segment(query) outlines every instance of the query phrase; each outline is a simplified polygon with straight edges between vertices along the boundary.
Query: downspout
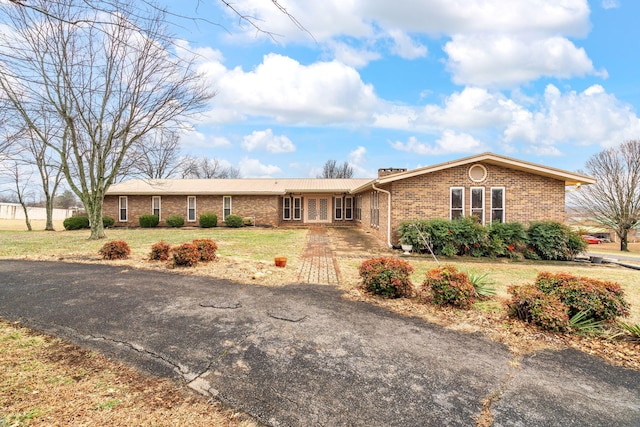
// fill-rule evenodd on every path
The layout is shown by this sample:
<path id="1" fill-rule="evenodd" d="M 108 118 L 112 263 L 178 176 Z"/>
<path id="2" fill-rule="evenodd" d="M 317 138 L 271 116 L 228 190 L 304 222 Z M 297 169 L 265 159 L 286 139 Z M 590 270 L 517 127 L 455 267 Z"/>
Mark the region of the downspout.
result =
<path id="1" fill-rule="evenodd" d="M 372 183 L 372 188 L 373 190 L 382 192 L 386 194 L 387 194 L 388 198 L 388 213 L 387 217 L 388 222 L 387 227 L 387 244 L 389 248 L 392 248 L 393 246 L 391 242 L 391 194 L 389 191 L 378 188 L 375 185 L 375 183 Z"/>

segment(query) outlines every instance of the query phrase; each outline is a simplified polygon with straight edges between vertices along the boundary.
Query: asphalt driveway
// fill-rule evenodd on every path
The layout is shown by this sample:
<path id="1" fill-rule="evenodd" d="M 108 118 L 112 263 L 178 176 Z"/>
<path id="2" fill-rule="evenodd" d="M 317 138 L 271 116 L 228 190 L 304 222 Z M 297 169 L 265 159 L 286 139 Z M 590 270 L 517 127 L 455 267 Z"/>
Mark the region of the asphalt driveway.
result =
<path id="1" fill-rule="evenodd" d="M 57 335 L 112 356 L 153 374 L 184 379 L 191 387 L 249 413 L 262 422 L 274 426 L 350 425 L 357 426 L 473 426 L 485 401 L 490 401 L 495 426 L 640 426 L 640 372 L 608 365 L 599 359 L 573 350 L 543 351 L 524 357 L 516 367 L 509 363 L 514 358 L 505 347 L 478 335 L 451 331 L 419 319 L 406 318 L 370 305 L 344 300 L 336 288 L 318 285 L 293 285 L 281 288 L 246 285 L 208 278 L 96 265 L 0 260 L 0 317 Z"/>

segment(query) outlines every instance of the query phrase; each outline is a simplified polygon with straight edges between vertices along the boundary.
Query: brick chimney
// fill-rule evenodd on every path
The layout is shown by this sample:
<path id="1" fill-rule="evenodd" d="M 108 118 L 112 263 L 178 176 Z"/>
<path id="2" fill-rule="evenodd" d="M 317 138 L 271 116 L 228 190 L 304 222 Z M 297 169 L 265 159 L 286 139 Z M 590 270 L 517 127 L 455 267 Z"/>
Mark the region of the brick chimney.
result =
<path id="1" fill-rule="evenodd" d="M 379 178 L 397 173 L 404 172 L 408 171 L 407 170 L 406 168 L 379 168 L 378 171 L 378 178 Z"/>

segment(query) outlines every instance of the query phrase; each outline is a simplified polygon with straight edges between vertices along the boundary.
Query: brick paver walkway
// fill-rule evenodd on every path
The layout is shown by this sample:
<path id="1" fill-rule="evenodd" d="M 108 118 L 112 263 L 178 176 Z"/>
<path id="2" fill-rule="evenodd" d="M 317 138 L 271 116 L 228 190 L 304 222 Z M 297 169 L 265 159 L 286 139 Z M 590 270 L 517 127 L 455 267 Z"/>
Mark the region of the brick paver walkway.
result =
<path id="1" fill-rule="evenodd" d="M 306 246 L 302 256 L 302 260 L 298 272 L 300 283 L 319 284 L 326 284 L 335 285 L 339 284 L 339 275 L 337 271 L 332 250 L 331 251 L 325 227 L 314 227 L 309 229 L 306 239 Z"/>

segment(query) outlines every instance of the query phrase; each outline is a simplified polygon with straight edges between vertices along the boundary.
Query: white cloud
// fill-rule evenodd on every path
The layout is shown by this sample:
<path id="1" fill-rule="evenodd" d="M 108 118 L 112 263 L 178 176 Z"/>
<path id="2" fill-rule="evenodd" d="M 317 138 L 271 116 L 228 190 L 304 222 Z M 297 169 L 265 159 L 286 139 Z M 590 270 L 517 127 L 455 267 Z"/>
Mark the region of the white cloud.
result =
<path id="1" fill-rule="evenodd" d="M 413 136 L 409 138 L 407 142 L 398 141 L 390 143 L 391 147 L 400 151 L 404 151 L 421 155 L 440 155 L 452 153 L 479 153 L 487 150 L 486 145 L 479 141 L 469 134 L 459 133 L 449 130 L 445 130 L 439 139 L 434 144 L 419 142 L 417 138 Z"/>
<path id="2" fill-rule="evenodd" d="M 612 9 L 619 8 L 620 6 L 620 4 L 618 0 L 603 0 L 601 4 L 603 9 Z"/>
<path id="3" fill-rule="evenodd" d="M 281 122 L 290 123 L 321 124 L 362 121 L 366 119 L 379 103 L 372 86 L 364 83 L 355 69 L 335 61 L 329 62 L 319 62 L 306 66 L 291 58 L 275 54 L 268 54 L 254 71 L 246 72 L 239 68 L 228 71 L 218 82 L 219 91 L 213 102 L 214 107 L 223 111 L 235 111 L 238 115 L 247 114 L 272 117 Z"/>
<path id="4" fill-rule="evenodd" d="M 546 76 L 562 78 L 581 77 L 589 74 L 606 76 L 606 72 L 597 72 L 583 48 L 578 48 L 566 38 L 561 37 L 539 38 L 534 39 L 518 38 L 511 35 L 498 34 L 500 35 L 456 35 L 445 45 L 444 50 L 450 56 L 446 66 L 453 74 L 453 82 L 460 84 L 468 84 L 486 87 L 511 87 Z"/>
<path id="5" fill-rule="evenodd" d="M 336 60 L 348 66 L 356 68 L 363 68 L 371 62 L 381 58 L 381 54 L 366 48 L 356 48 L 341 42 L 331 42 L 328 43 L 330 50 L 331 49 Z"/>
<path id="6" fill-rule="evenodd" d="M 247 178 L 265 178 L 272 177 L 281 173 L 281 169 L 277 166 L 273 165 L 265 165 L 261 163 L 258 159 L 251 159 L 245 157 L 239 161 L 239 168 L 241 176 Z"/>
<path id="7" fill-rule="evenodd" d="M 349 163 L 353 165 L 358 165 L 364 163 L 366 154 L 367 152 L 366 148 L 362 146 L 358 146 L 357 148 L 349 153 Z"/>
<path id="8" fill-rule="evenodd" d="M 427 47 L 413 39 L 406 33 L 400 30 L 393 30 L 388 31 L 394 42 L 391 51 L 402 58 L 407 59 L 414 59 L 427 56 L 428 51 Z"/>
<path id="9" fill-rule="evenodd" d="M 283 135 L 279 136 L 274 135 L 272 129 L 267 129 L 263 131 L 255 131 L 243 138 L 242 146 L 246 151 L 260 150 L 264 150 L 271 153 L 286 153 L 295 152 L 296 147 L 288 137 Z"/>

